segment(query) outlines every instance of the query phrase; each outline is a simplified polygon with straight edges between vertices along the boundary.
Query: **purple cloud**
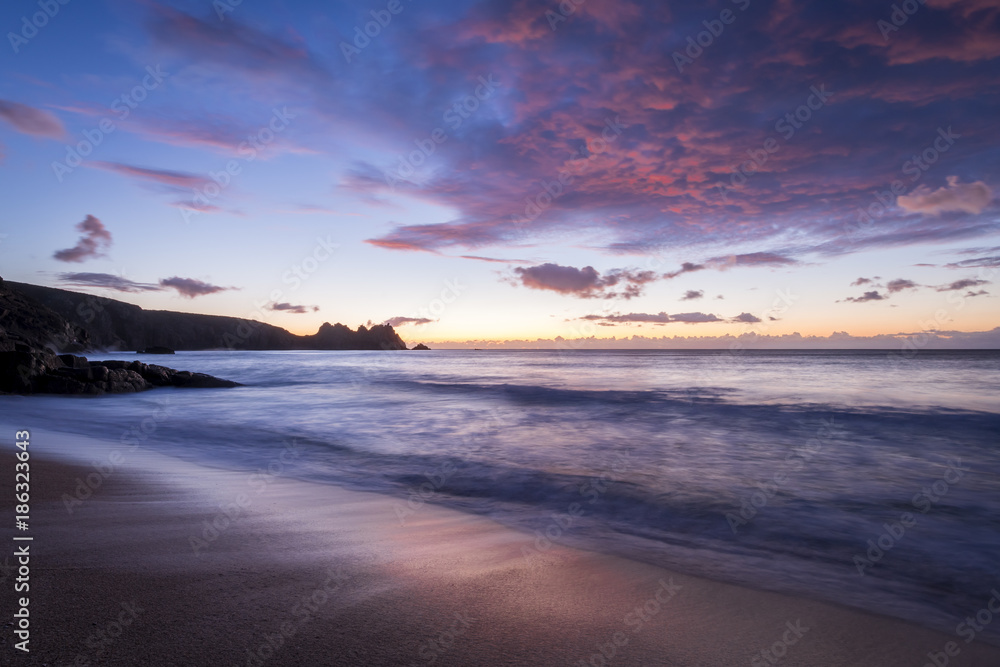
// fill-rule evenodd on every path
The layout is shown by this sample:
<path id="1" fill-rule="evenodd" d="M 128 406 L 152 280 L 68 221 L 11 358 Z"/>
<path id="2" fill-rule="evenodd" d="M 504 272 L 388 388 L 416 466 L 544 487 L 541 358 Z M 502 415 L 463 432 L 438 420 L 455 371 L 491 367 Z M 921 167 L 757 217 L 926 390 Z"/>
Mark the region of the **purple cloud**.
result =
<path id="1" fill-rule="evenodd" d="M 394 328 L 405 325 L 412 325 L 417 326 L 434 322 L 434 320 L 427 318 L 418 318 L 398 316 L 387 319 L 383 324 L 391 326 Z"/>
<path id="2" fill-rule="evenodd" d="M 991 281 L 979 279 L 963 279 L 961 280 L 955 281 L 947 285 L 937 287 L 936 291 L 940 292 L 951 291 L 956 291 L 988 284 Z"/>
<path id="3" fill-rule="evenodd" d="M 318 312 L 320 307 L 316 306 L 297 305 L 285 302 L 280 303 L 273 303 L 268 306 L 269 310 L 281 312 L 288 312 L 294 314 L 305 314 L 311 312 Z"/>
<path id="4" fill-rule="evenodd" d="M 58 275 L 58 279 L 69 286 L 84 287 L 96 287 L 128 293 L 159 291 L 163 289 L 159 284 L 141 283 L 116 275 L 104 273 L 94 273 L 80 272 L 78 273 L 62 273 Z"/>
<path id="5" fill-rule="evenodd" d="M 208 295 L 224 291 L 233 290 L 238 288 L 217 286 L 195 279 L 175 277 L 159 280 L 160 287 L 175 289 L 181 296 L 191 299 L 201 296 Z"/>
<path id="6" fill-rule="evenodd" d="M 877 301 L 887 299 L 877 291 L 869 291 L 858 297 L 848 297 L 842 301 L 859 303 L 871 301 Z"/>
<path id="7" fill-rule="evenodd" d="M 897 279 L 890 281 L 886 284 L 886 288 L 889 293 L 895 293 L 907 289 L 915 289 L 919 287 L 919 285 L 912 281 L 907 279 Z"/>
<path id="8" fill-rule="evenodd" d="M 610 315 L 587 315 L 579 319 L 609 323 L 650 323 L 659 325 L 671 323 L 686 323 L 690 324 L 718 322 L 724 321 L 715 315 L 697 312 L 670 315 L 664 312 L 654 314 L 644 313 L 614 314 Z"/>
<path id="9" fill-rule="evenodd" d="M 995 268 L 1000 267 L 1000 256 L 991 256 L 989 257 L 981 257 L 947 264 L 947 268 Z"/>
<path id="10" fill-rule="evenodd" d="M 82 234 L 76 245 L 72 248 L 56 251 L 53 256 L 57 260 L 65 262 L 82 262 L 88 258 L 99 257 L 109 248 L 112 242 L 112 236 L 99 219 L 92 215 L 87 215 L 85 219 L 75 226 Z"/>
<path id="11" fill-rule="evenodd" d="M 22 133 L 54 139 L 62 139 L 66 133 L 62 122 L 50 112 L 7 100 L 0 99 L 0 118 L 6 121 L 16 129 Z"/>
<path id="12" fill-rule="evenodd" d="M 178 189 L 196 188 L 205 184 L 205 178 L 192 174 L 174 171 L 148 168 L 125 164 L 99 161 L 85 163 L 89 166 L 117 173 L 140 180 L 159 184 Z"/>
<path id="13" fill-rule="evenodd" d="M 619 298 L 630 299 L 640 295 L 644 285 L 657 279 L 657 275 L 650 271 L 637 271 L 622 269 L 611 270 L 603 276 L 590 265 L 581 269 L 569 266 L 563 266 L 552 263 L 546 263 L 526 268 L 518 267 L 513 270 L 519 278 L 523 286 L 533 289 L 553 291 L 582 298 Z M 613 287 L 620 287 L 622 291 L 613 291 Z"/>
<path id="14" fill-rule="evenodd" d="M 702 264 L 697 264 L 689 262 L 683 262 L 681 268 L 676 271 L 667 273 L 663 275 L 663 279 L 672 279 L 683 274 L 703 270 L 707 267 Z"/>

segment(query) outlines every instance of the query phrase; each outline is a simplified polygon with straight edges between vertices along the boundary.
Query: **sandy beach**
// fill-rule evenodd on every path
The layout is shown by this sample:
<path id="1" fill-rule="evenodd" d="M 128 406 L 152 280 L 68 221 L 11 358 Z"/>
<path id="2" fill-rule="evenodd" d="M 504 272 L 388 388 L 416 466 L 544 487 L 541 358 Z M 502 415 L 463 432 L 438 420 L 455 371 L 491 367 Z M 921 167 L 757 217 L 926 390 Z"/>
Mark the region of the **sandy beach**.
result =
<path id="1" fill-rule="evenodd" d="M 534 538 L 479 517 L 425 504 L 400 527 L 397 499 L 251 472 L 213 470 L 137 450 L 117 458 L 108 444 L 74 436 L 34 431 L 31 449 L 30 654 L 14 650 L 9 619 L 0 646 L 5 664 L 56 665 L 699 665 L 921 665 L 952 641 L 962 642 L 954 665 L 998 665 L 1000 649 L 845 608 L 699 579 L 616 557 L 555 546 L 541 552 L 531 549 Z M 12 548 L 5 548 L 3 618 L 14 614 Z M 13 451 L 4 451 L 2 482 L 5 514 L 12 515 Z"/>

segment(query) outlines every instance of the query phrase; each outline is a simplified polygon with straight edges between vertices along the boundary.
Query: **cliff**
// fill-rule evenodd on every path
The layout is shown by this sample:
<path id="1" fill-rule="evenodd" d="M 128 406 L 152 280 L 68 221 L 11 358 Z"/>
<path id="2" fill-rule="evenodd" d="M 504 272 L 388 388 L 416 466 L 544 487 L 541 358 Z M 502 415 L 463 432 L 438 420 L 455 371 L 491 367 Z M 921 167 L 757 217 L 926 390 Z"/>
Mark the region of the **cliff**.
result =
<path id="1" fill-rule="evenodd" d="M 0 314 L 6 309 L 18 311 L 18 315 L 13 327 L 8 326 L 6 319 L 0 319 L 0 325 L 31 340 L 37 345 L 50 347 L 62 352 L 72 352 L 90 349 L 113 350 L 137 350 L 157 346 L 181 350 L 227 349 L 245 350 L 403 350 L 407 346 L 390 325 L 378 325 L 368 329 L 361 325 L 356 332 L 341 324 L 323 324 L 315 335 L 299 336 L 279 327 L 248 319 L 167 311 L 145 310 L 140 307 L 111 299 L 59 289 L 0 280 Z"/>
<path id="2" fill-rule="evenodd" d="M 43 393 L 94 395 L 143 391 L 157 387 L 224 388 L 237 387 L 238 383 L 199 373 L 193 373 L 135 361 L 89 361 L 84 357 L 67 354 L 55 355 L 53 348 L 63 351 L 78 351 L 92 347 L 94 343 L 85 329 L 69 321 L 54 310 L 13 288 L 0 277 L 0 393 L 34 394 Z"/>

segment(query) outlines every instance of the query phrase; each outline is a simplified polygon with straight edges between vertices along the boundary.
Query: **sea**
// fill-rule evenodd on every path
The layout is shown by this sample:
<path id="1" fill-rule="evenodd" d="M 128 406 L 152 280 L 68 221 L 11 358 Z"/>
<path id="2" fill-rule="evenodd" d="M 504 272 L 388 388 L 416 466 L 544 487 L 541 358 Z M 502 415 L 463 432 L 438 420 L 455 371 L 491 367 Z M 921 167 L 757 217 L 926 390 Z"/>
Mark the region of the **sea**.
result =
<path id="1" fill-rule="evenodd" d="M 0 397 L 0 413 L 9 421 L 141 447 L 213 468 L 246 471 L 249 479 L 282 476 L 394 496 L 389 524 L 418 531 L 420 514 L 434 504 L 483 515 L 523 532 L 522 559 L 538 558 L 557 544 L 611 553 L 707 578 L 865 609 L 967 638 L 968 624 L 1000 589 L 1000 351 L 764 351 L 434 350 L 370 352 L 341 351 L 183 352 L 170 357 L 115 353 L 90 356 L 156 363 L 235 380 L 246 386 L 233 389 L 160 389 L 127 395 Z M 999 615 L 976 631 L 974 639 L 1000 645 Z"/>

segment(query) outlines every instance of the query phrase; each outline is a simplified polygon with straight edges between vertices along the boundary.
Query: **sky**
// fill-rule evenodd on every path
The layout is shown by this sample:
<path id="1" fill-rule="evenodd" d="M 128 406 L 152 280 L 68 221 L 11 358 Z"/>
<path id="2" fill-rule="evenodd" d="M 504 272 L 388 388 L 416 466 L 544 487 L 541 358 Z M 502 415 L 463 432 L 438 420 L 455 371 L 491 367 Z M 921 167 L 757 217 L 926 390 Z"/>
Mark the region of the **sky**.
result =
<path id="1" fill-rule="evenodd" d="M 1000 347 L 1000 6 L 993 0 L 793 2 L 789 0 L 489 2 L 378 0 L 370 2 L 15 0 L 0 6 L 0 274 L 3 278 L 93 293 L 142 306 L 258 319 L 305 335 L 328 321 L 354 326 L 389 322 L 407 342 L 449 346 L 543 347 L 569 339 L 591 347 L 720 347 L 739 341 L 766 346 L 848 347 L 916 345 Z"/>

